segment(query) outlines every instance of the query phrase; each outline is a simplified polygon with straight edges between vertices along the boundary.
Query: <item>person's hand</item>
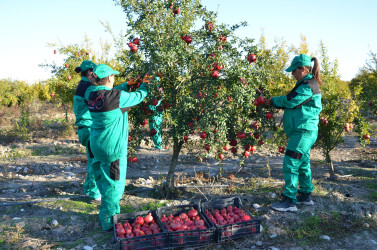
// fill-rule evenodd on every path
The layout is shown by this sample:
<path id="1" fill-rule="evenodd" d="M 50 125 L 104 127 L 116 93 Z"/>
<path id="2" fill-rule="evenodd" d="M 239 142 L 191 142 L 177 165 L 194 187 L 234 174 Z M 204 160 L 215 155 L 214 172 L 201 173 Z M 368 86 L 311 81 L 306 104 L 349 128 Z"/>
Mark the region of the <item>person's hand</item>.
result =
<path id="1" fill-rule="evenodd" d="M 145 83 L 149 83 L 150 79 L 154 76 L 152 75 L 148 75 L 150 74 L 146 73 L 143 78 L 142 82 Z"/>
<path id="2" fill-rule="evenodd" d="M 126 83 L 129 85 L 133 85 L 137 83 L 134 78 L 130 78 L 130 80 Z"/>

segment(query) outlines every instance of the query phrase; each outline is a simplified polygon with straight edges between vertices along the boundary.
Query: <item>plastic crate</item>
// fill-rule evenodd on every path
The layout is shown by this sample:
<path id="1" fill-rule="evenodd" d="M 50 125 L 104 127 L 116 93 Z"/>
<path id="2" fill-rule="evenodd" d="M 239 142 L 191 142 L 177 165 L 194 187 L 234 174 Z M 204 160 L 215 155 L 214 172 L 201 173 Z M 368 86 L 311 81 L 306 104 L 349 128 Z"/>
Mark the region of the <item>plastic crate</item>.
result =
<path id="1" fill-rule="evenodd" d="M 140 250 L 163 249 L 168 249 L 168 234 L 161 223 L 157 215 L 155 209 L 150 211 L 144 211 L 131 213 L 119 214 L 113 215 L 114 236 L 117 241 L 118 249 L 123 250 Z M 160 228 L 162 232 L 155 234 L 141 236 L 129 238 L 117 238 L 115 230 L 115 225 L 119 222 L 123 224 L 126 220 L 130 223 L 133 223 L 136 217 L 141 216 L 143 217 L 150 213 L 151 213 L 154 219 Z"/>
<path id="2" fill-rule="evenodd" d="M 239 197 L 234 197 L 236 198 L 231 198 L 216 200 L 209 202 L 205 202 L 201 203 L 201 211 L 208 222 L 212 224 L 216 229 L 216 242 L 223 242 L 228 240 L 233 239 L 249 236 L 253 234 L 260 233 L 260 220 L 254 218 L 242 204 Z M 214 225 L 207 215 L 204 213 L 207 209 L 210 213 L 214 209 L 220 209 L 228 206 L 231 206 L 239 208 L 245 211 L 246 214 L 250 216 L 251 220 L 249 221 L 233 223 L 234 224 L 218 225 Z"/>
<path id="3" fill-rule="evenodd" d="M 167 207 L 161 207 L 157 209 L 157 214 L 160 219 L 163 215 L 168 216 L 171 214 L 174 216 L 177 216 L 183 212 L 187 213 L 187 212 L 193 208 L 197 210 L 200 217 L 205 223 L 206 229 L 200 229 L 185 231 L 168 231 L 169 248 L 179 248 L 196 247 L 207 246 L 214 243 L 215 229 L 212 224 L 207 221 L 204 216 L 201 212 L 199 206 L 196 204 L 190 204 L 186 205 L 183 205 Z"/>

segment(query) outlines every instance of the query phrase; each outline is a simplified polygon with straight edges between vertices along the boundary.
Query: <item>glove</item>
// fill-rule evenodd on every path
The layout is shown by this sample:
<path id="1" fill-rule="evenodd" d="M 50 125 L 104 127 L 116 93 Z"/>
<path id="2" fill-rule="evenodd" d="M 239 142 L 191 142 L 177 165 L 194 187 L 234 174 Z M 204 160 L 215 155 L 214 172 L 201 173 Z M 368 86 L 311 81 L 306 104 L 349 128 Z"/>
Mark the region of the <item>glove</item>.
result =
<path id="1" fill-rule="evenodd" d="M 150 74 L 146 73 L 143 78 L 142 82 L 145 83 L 149 83 L 150 79 L 154 76 L 152 75 L 148 75 Z"/>
<path id="2" fill-rule="evenodd" d="M 134 78 L 131 78 L 127 83 L 128 85 L 132 85 L 136 84 L 136 82 Z"/>

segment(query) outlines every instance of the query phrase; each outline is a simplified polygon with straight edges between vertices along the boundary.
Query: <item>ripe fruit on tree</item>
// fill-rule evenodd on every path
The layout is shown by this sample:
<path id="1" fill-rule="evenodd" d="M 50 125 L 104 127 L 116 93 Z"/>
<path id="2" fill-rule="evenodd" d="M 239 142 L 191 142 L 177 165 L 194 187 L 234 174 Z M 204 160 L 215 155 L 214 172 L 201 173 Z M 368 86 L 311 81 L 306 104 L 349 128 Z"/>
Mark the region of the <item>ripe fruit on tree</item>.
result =
<path id="1" fill-rule="evenodd" d="M 223 35 L 222 34 L 219 38 L 219 40 L 223 42 L 224 44 L 227 40 L 227 37 Z"/>
<path id="2" fill-rule="evenodd" d="M 256 61 L 257 57 L 255 54 L 249 54 L 247 58 L 247 60 L 250 62 L 248 63 L 252 63 Z"/>
<path id="3" fill-rule="evenodd" d="M 68 80 L 71 80 L 73 78 L 69 75 L 67 76 Z"/>
<path id="4" fill-rule="evenodd" d="M 211 32 L 213 28 L 213 24 L 211 22 L 207 22 L 206 27 L 206 29 L 210 31 Z"/>
<path id="5" fill-rule="evenodd" d="M 237 144 L 237 140 L 235 139 L 231 139 L 229 144 L 232 146 L 236 146 Z"/>
<path id="6" fill-rule="evenodd" d="M 152 128 L 150 131 L 150 135 L 153 136 L 157 134 L 157 131 L 156 130 Z"/>
<path id="7" fill-rule="evenodd" d="M 245 151 L 244 153 L 244 157 L 247 158 L 248 158 L 249 154 L 250 154 L 249 151 Z"/>
<path id="8" fill-rule="evenodd" d="M 237 135 L 238 138 L 242 139 L 246 138 L 246 133 L 244 132 L 238 132 Z"/>
<path id="9" fill-rule="evenodd" d="M 66 62 L 65 67 L 68 68 L 69 66 L 68 62 L 67 64 Z"/>
<path id="10" fill-rule="evenodd" d="M 158 100 L 157 99 L 153 99 L 152 101 L 152 105 L 155 106 L 159 105 L 158 104 Z"/>
<path id="11" fill-rule="evenodd" d="M 232 147 L 231 149 L 231 153 L 236 154 L 237 152 L 237 148 L 236 147 Z"/>
<path id="12" fill-rule="evenodd" d="M 280 146 L 278 150 L 279 150 L 280 153 L 284 153 L 286 148 L 284 146 Z"/>
<path id="13" fill-rule="evenodd" d="M 133 44 L 138 45 L 140 44 L 140 39 L 136 38 L 133 39 Z"/>
<path id="14" fill-rule="evenodd" d="M 145 118 L 141 123 L 141 124 L 144 128 L 147 123 L 147 120 Z"/>
<path id="15" fill-rule="evenodd" d="M 363 139 L 365 140 L 369 140 L 370 139 L 370 135 L 369 134 L 365 134 L 364 136 L 363 134 Z"/>
<path id="16" fill-rule="evenodd" d="M 173 10 L 174 16 L 178 15 L 180 12 L 180 8 L 176 8 L 178 9 L 174 8 Z"/>
<path id="17" fill-rule="evenodd" d="M 220 160 L 223 160 L 224 158 L 224 154 L 223 153 L 219 153 L 218 156 Z"/>
<path id="18" fill-rule="evenodd" d="M 186 35 L 183 40 L 187 43 L 185 44 L 190 44 L 192 42 L 192 38 L 190 36 Z"/>
<path id="19" fill-rule="evenodd" d="M 259 105 L 263 105 L 266 101 L 266 100 L 263 96 L 259 96 L 257 99 L 257 101 Z"/>
<path id="20" fill-rule="evenodd" d="M 207 137 L 207 133 L 203 131 L 203 132 L 200 133 L 200 137 L 203 139 L 205 139 Z"/>
<path id="21" fill-rule="evenodd" d="M 219 70 L 223 69 L 223 65 L 219 65 L 218 63 L 214 63 L 213 66 L 213 70 Z"/>
<path id="22" fill-rule="evenodd" d="M 215 70 L 214 69 L 211 73 L 211 77 L 214 78 L 218 78 L 219 76 L 219 72 Z"/>
<path id="23" fill-rule="evenodd" d="M 230 150 L 229 149 L 229 147 L 225 146 L 223 146 L 223 149 L 226 151 Z"/>
<path id="24" fill-rule="evenodd" d="M 52 93 L 50 95 L 53 99 L 55 95 L 56 94 Z"/>
<path id="25" fill-rule="evenodd" d="M 209 144 L 205 144 L 205 150 L 209 151 L 211 147 Z"/>
<path id="26" fill-rule="evenodd" d="M 138 51 L 138 47 L 136 45 L 132 45 L 130 48 L 130 51 L 134 53 L 136 53 Z"/>
<path id="27" fill-rule="evenodd" d="M 255 121 L 253 125 L 254 128 L 257 129 L 261 126 L 261 123 L 259 121 Z"/>
<path id="28" fill-rule="evenodd" d="M 266 120 L 267 119 L 271 119 L 273 116 L 274 115 L 270 112 L 266 112 L 265 115 Z"/>
<path id="29" fill-rule="evenodd" d="M 55 50 L 52 52 L 55 54 L 58 52 Z"/>

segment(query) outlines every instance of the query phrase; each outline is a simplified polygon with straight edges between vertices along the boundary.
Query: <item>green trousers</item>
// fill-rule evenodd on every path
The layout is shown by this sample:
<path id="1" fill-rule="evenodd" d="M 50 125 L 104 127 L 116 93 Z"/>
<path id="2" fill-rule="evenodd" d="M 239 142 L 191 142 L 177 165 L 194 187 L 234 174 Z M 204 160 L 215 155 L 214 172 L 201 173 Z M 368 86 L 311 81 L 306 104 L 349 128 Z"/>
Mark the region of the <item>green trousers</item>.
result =
<path id="1" fill-rule="evenodd" d="M 96 184 L 93 171 L 93 163 L 94 157 L 91 152 L 90 149 L 90 144 L 89 140 L 90 136 L 90 129 L 88 128 L 83 128 L 78 130 L 78 135 L 80 143 L 84 146 L 86 146 L 87 164 L 87 169 L 86 178 L 84 184 L 84 194 L 89 196 L 90 199 L 96 199 L 100 197 L 101 196 Z"/>
<path id="2" fill-rule="evenodd" d="M 120 213 L 120 209 L 119 202 L 124 192 L 125 188 L 125 184 L 127 168 L 127 157 L 125 154 L 122 158 L 110 163 L 111 162 L 103 162 L 96 160 L 93 164 L 94 174 L 97 185 L 101 195 L 101 203 L 99 215 L 99 219 L 103 230 L 107 230 L 113 227 L 113 215 Z"/>
<path id="3" fill-rule="evenodd" d="M 155 148 L 160 149 L 162 148 L 162 131 L 161 126 L 163 114 L 162 113 L 157 115 L 152 116 L 149 120 L 149 127 L 150 129 L 154 129 L 158 132 L 152 137 L 153 143 L 154 141 Z"/>
<path id="4" fill-rule="evenodd" d="M 302 193 L 307 194 L 311 193 L 315 189 L 312 183 L 312 179 L 310 165 L 310 149 L 314 144 L 317 138 L 318 131 L 312 131 L 310 132 L 294 132 L 288 136 L 288 143 L 284 158 L 283 165 L 283 171 L 285 183 L 283 194 L 291 199 L 295 204 L 297 201 L 296 195 L 298 191 Z"/>

